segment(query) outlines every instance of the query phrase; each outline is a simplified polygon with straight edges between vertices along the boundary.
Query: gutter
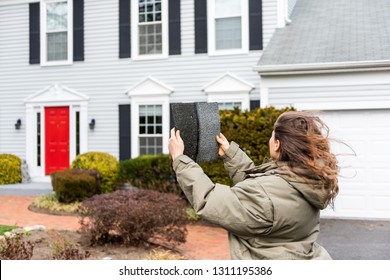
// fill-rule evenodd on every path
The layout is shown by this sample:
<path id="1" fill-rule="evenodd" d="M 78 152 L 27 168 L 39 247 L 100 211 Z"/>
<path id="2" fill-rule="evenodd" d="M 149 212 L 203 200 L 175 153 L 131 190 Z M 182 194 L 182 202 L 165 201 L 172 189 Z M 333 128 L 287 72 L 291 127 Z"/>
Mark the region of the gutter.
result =
<path id="1" fill-rule="evenodd" d="M 262 76 L 279 75 L 287 75 L 310 74 L 335 73 L 355 72 L 380 71 L 390 71 L 390 60 L 377 60 L 375 61 L 364 61 L 342 62 L 315 63 L 299 64 L 291 64 L 269 65 L 257 65 L 253 67 L 253 70 L 257 72 Z"/>

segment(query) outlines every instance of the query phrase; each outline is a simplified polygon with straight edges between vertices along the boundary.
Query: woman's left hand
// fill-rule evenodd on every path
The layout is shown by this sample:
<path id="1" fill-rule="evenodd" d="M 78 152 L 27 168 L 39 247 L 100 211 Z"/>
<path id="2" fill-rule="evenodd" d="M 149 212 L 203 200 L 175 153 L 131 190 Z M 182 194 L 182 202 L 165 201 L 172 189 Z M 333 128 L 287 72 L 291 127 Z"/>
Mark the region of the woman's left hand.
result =
<path id="1" fill-rule="evenodd" d="M 175 131 L 175 128 L 172 128 L 171 131 L 171 136 L 168 142 L 168 146 L 170 154 L 173 160 L 184 153 L 184 143 L 181 137 L 180 136 L 180 132 L 179 130 Z"/>

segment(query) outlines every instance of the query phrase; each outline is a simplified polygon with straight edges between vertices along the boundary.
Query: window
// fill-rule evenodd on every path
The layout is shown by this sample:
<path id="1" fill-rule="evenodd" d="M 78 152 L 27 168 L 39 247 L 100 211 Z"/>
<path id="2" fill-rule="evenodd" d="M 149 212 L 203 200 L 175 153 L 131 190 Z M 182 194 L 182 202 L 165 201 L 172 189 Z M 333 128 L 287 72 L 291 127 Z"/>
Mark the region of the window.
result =
<path id="1" fill-rule="evenodd" d="M 51 65 L 68 64 L 72 62 L 73 58 L 73 42 L 72 21 L 73 23 L 72 11 L 73 7 L 72 5 L 73 1 L 63 1 L 43 0 L 41 7 L 41 59 L 43 65 Z"/>
<path id="2" fill-rule="evenodd" d="M 131 1 L 132 6 L 130 10 L 134 11 L 132 18 L 132 53 L 132 57 L 136 59 L 139 58 L 160 58 L 168 56 L 168 0 L 139 0 L 137 1 Z"/>
<path id="3" fill-rule="evenodd" d="M 234 107 L 238 107 L 239 110 L 243 109 L 242 108 L 242 102 L 219 102 L 218 104 L 219 110 L 233 110 L 236 108 Z"/>
<path id="4" fill-rule="evenodd" d="M 139 155 L 148 154 L 161 154 L 163 150 L 162 147 L 163 143 L 162 132 L 163 123 L 162 125 L 162 105 L 140 105 L 139 108 Z"/>
<path id="5" fill-rule="evenodd" d="M 208 2 L 208 8 L 210 12 L 208 14 L 208 41 L 209 45 L 208 47 L 210 55 L 243 53 L 248 52 L 249 46 L 248 40 L 249 36 L 248 4 L 248 0 L 212 0 Z"/>

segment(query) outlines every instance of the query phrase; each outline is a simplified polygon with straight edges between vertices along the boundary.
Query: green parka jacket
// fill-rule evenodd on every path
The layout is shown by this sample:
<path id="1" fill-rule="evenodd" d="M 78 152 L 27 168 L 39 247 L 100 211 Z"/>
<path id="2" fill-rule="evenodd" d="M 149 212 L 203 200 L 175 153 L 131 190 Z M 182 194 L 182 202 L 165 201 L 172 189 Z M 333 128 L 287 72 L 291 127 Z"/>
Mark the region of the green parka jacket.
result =
<path id="1" fill-rule="evenodd" d="M 313 179 L 304 179 L 291 172 L 286 165 L 282 172 L 272 160 L 255 168 L 253 161 L 233 141 L 223 157 L 225 167 L 234 183 L 233 187 L 213 183 L 198 164 L 185 155 L 178 156 L 173 162 L 173 168 L 176 173 L 177 179 L 187 198 L 199 216 L 226 229 L 229 233 L 231 259 L 332 259 L 326 250 L 315 242 L 319 233 L 320 210 L 327 206 L 326 200 L 321 181 Z"/>

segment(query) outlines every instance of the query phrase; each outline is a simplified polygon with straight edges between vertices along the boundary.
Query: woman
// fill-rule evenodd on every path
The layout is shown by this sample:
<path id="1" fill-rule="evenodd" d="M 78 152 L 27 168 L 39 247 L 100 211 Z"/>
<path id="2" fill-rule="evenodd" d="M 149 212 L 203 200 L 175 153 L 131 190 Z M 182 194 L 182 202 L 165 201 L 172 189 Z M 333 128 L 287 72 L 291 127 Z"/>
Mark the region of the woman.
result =
<path id="1" fill-rule="evenodd" d="M 223 159 L 225 167 L 234 183 L 233 187 L 213 183 L 203 171 L 199 165 L 183 154 L 184 144 L 180 136 L 180 131 L 171 130 L 171 136 L 168 144 L 178 181 L 186 196 L 199 216 L 225 228 L 229 233 L 230 252 L 232 259 L 332 259 L 326 250 L 316 243 L 319 232 L 320 211 L 333 201 L 338 192 L 338 168 L 336 158 L 330 151 L 328 136 L 328 127 L 317 117 L 309 113 L 295 112 L 284 112 L 276 121 L 269 143 L 271 159 L 258 166 L 243 152 L 235 142 L 229 143 L 223 134 L 215 137 L 219 145 L 219 154 Z"/>

